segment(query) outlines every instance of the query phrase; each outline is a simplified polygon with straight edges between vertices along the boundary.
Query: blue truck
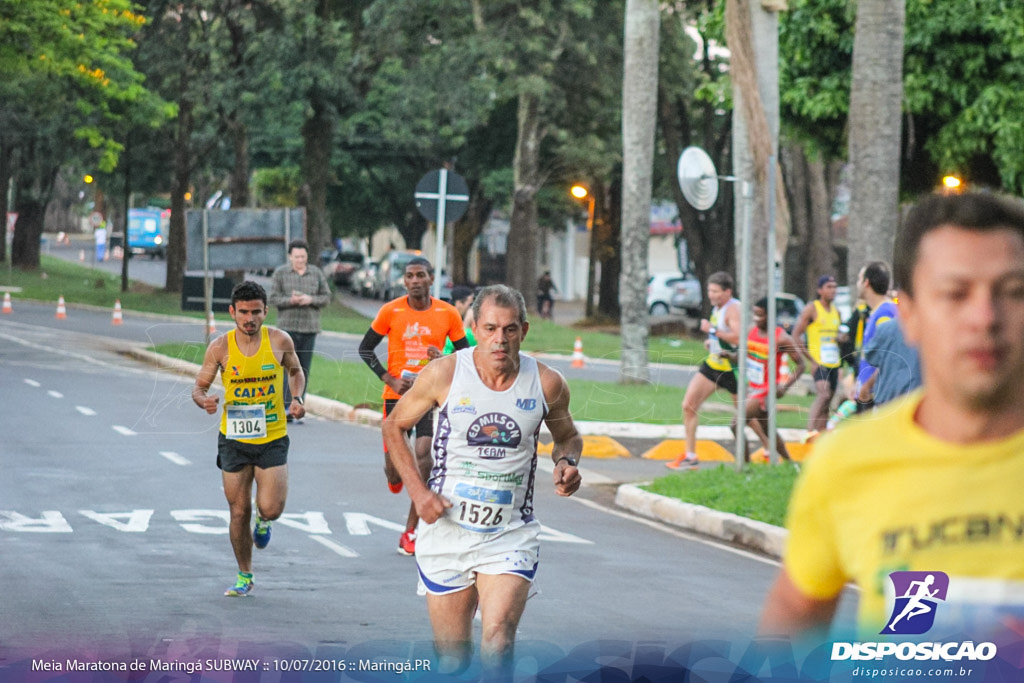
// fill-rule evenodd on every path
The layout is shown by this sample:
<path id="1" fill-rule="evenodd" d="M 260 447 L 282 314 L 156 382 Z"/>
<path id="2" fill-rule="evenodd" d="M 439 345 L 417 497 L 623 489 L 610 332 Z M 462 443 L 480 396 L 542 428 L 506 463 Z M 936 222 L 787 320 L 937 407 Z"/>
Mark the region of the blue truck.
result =
<path id="1" fill-rule="evenodd" d="M 167 238 L 169 225 L 169 210 L 164 210 L 157 208 L 146 208 L 144 209 L 130 209 L 128 223 L 128 245 L 130 254 L 145 254 L 154 259 L 158 257 L 162 259 L 166 257 Z"/>

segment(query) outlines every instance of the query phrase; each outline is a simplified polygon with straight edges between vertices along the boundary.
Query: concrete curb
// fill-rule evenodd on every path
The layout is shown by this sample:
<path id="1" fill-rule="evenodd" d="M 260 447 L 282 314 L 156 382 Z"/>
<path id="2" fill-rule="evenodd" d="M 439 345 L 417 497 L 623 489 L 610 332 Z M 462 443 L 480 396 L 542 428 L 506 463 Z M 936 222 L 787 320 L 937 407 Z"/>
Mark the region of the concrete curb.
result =
<path id="1" fill-rule="evenodd" d="M 781 558 L 788 533 L 785 529 L 729 513 L 725 513 L 645 491 L 634 485 L 625 484 L 618 487 L 615 504 L 643 516 L 758 551 L 777 559 Z"/>

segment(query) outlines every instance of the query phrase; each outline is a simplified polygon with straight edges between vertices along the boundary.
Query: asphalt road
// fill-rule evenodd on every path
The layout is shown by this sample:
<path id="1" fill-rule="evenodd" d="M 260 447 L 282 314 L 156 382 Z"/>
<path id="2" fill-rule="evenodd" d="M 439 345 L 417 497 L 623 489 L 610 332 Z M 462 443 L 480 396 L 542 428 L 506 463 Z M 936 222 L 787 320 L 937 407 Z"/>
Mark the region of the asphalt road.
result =
<path id="1" fill-rule="evenodd" d="M 221 597 L 236 572 L 226 533 L 226 508 L 215 458 L 215 420 L 191 404 L 189 379 L 172 376 L 114 354 L 103 337 L 12 320 L 0 318 L 0 399 L 5 407 L 5 438 L 0 458 L 0 585 L 4 586 L 0 619 L 0 679 L 36 661 L 91 657 L 96 660 L 187 662 L 237 658 L 258 658 L 264 676 L 276 673 L 281 661 L 345 660 L 361 654 L 410 662 L 429 652 L 429 626 L 422 598 L 416 596 L 414 561 L 395 552 L 408 498 L 387 493 L 381 470 L 380 437 L 376 429 L 315 419 L 293 427 L 288 511 L 276 526 L 271 546 L 255 556 L 257 595 L 250 600 Z M 754 630 L 762 600 L 776 569 L 773 562 L 616 511 L 604 486 L 587 486 L 573 499 L 556 498 L 549 486 L 540 486 L 537 513 L 547 528 L 536 595 L 530 600 L 518 634 L 526 670 L 573 654 L 589 667 L 599 652 L 634 662 L 641 656 L 656 658 L 699 640 L 721 639 L 740 648 Z M 542 482 L 551 467 L 542 462 Z"/>

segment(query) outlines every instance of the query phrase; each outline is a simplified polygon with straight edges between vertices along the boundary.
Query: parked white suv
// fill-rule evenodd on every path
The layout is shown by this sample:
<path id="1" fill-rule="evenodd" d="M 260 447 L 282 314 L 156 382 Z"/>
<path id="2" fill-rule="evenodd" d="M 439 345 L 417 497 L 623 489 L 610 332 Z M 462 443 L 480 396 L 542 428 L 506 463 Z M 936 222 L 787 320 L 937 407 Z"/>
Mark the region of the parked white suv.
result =
<path id="1" fill-rule="evenodd" d="M 683 309 L 688 315 L 699 316 L 701 311 L 702 293 L 699 281 L 691 274 L 676 273 L 655 273 L 649 276 L 647 292 L 647 307 L 650 315 L 667 315 L 674 309 Z"/>

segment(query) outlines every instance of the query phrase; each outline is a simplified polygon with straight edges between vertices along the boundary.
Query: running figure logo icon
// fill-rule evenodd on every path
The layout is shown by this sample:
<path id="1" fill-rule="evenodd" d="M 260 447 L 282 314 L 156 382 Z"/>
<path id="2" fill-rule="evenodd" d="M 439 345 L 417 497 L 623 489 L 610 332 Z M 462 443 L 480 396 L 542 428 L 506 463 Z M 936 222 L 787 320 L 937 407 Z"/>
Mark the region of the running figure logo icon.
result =
<path id="1" fill-rule="evenodd" d="M 945 573 L 937 571 L 899 571 L 890 573 L 890 579 L 894 584 L 896 598 L 892 613 L 888 622 L 880 634 L 920 635 L 927 632 L 933 625 L 939 600 L 945 601 L 949 585 L 949 578 Z"/>

